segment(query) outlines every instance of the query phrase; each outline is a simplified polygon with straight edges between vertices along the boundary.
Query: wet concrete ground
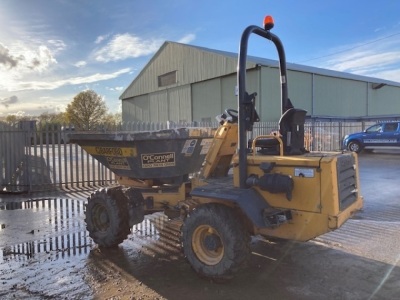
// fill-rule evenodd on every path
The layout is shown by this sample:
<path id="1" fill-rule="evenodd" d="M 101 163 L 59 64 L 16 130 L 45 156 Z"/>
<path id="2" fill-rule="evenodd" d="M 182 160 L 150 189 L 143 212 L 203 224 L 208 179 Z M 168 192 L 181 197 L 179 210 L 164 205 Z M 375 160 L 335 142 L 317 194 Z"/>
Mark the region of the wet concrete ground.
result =
<path id="1" fill-rule="evenodd" d="M 198 277 L 183 258 L 179 244 L 179 231 L 176 224 L 168 222 L 162 214 L 150 215 L 143 223 L 133 227 L 133 233 L 118 248 L 100 251 L 92 242 L 85 229 L 83 206 L 90 191 L 81 190 L 49 195 L 12 196 L 0 194 L 0 299 L 397 299 L 400 291 L 400 151 L 381 152 L 360 155 L 361 189 L 365 199 L 364 210 L 346 223 L 342 228 L 306 243 L 297 243 L 267 240 L 257 237 L 252 240 L 252 256 L 248 266 L 231 281 L 223 284 L 217 284 Z"/>

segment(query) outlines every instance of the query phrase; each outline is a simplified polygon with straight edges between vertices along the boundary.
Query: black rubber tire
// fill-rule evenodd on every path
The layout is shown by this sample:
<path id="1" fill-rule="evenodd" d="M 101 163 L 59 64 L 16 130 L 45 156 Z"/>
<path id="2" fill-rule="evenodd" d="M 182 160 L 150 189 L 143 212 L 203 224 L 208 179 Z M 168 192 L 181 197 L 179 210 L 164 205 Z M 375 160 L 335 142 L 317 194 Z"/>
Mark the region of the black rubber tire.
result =
<path id="1" fill-rule="evenodd" d="M 124 194 L 127 199 L 128 207 L 129 222 L 129 226 L 132 227 L 132 226 L 142 222 L 144 219 L 144 211 L 143 207 L 144 203 L 144 199 L 142 194 L 138 189 L 130 188 L 126 190 L 125 190 Z"/>
<path id="2" fill-rule="evenodd" d="M 359 142 L 355 141 L 350 141 L 348 145 L 348 150 L 353 152 L 360 153 L 362 150 L 362 148 Z"/>
<path id="3" fill-rule="evenodd" d="M 205 204 L 192 211 L 185 221 L 182 228 L 182 245 L 185 256 L 193 268 L 200 276 L 209 278 L 215 280 L 226 280 L 232 278 L 233 274 L 238 271 L 250 256 L 250 236 L 243 225 L 239 217 L 232 208 L 223 205 L 215 204 Z"/>
<path id="4" fill-rule="evenodd" d="M 129 217 L 126 199 L 121 191 L 117 191 L 110 189 L 100 189 L 90 195 L 86 208 L 85 217 L 86 227 L 92 240 L 101 247 L 115 247 L 124 241 L 130 232 L 129 221 Z"/>

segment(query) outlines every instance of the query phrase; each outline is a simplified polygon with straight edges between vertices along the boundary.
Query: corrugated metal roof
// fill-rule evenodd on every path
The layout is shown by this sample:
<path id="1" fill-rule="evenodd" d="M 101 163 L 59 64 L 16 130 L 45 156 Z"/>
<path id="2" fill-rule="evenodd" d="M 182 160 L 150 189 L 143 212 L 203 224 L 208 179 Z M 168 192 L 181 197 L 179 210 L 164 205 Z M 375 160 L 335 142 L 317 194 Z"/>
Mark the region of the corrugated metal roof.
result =
<path id="1" fill-rule="evenodd" d="M 359 75 L 350 73 L 337 71 L 326 69 L 303 65 L 292 63 L 287 63 L 287 69 L 290 70 L 304 72 L 321 75 L 333 77 L 337 77 L 347 79 L 362 81 L 373 83 L 384 83 L 388 85 L 396 86 L 400 87 L 400 83 L 398 82 L 372 77 Z M 279 67 L 279 63 L 277 60 L 269 59 L 253 56 L 248 56 L 247 61 L 256 64 L 263 65 L 261 66 Z M 236 53 L 218 50 L 197 46 L 182 44 L 184 46 L 192 47 L 197 48 L 203 51 L 206 51 L 218 54 L 237 58 L 238 54 Z"/>
<path id="2" fill-rule="evenodd" d="M 292 63 L 287 63 L 287 69 L 289 70 L 309 73 L 313 74 L 326 76 L 353 80 L 374 83 L 379 84 L 383 84 L 400 87 L 400 83 L 383 79 L 365 76 L 349 73 L 314 67 L 308 66 Z M 166 41 L 155 54 L 141 71 L 124 91 L 121 95 L 119 99 L 124 99 L 127 94 L 129 89 L 134 83 L 146 70 L 149 65 L 154 61 L 168 44 L 175 44 L 184 47 L 190 47 L 202 51 L 237 59 L 238 54 L 236 53 L 213 49 L 200 46 L 184 44 L 170 41 Z M 252 64 L 257 65 L 272 67 L 279 67 L 279 62 L 276 60 L 252 56 L 248 56 L 247 62 Z"/>

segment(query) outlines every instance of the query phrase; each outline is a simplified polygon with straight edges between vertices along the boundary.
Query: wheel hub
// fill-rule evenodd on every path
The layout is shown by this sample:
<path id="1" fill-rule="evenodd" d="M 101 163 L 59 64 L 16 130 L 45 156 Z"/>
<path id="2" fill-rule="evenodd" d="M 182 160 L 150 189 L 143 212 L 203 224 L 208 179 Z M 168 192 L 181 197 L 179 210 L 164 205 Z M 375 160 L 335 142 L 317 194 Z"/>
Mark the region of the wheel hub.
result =
<path id="1" fill-rule="evenodd" d="M 104 211 L 100 213 L 99 219 L 100 223 L 105 224 L 107 224 L 109 220 L 108 218 L 108 214 Z"/>
<path id="2" fill-rule="evenodd" d="M 107 210 L 104 206 L 100 205 L 98 205 L 94 207 L 93 222 L 95 224 L 97 229 L 101 231 L 106 231 L 108 228 L 110 224 L 110 222 L 109 215 Z"/>
<path id="3" fill-rule="evenodd" d="M 222 259 L 224 255 L 224 246 L 220 236 L 216 230 L 210 226 L 206 225 L 202 225 L 197 227 L 193 234 L 192 239 L 192 247 L 197 256 L 200 261 L 207 265 L 215 265 L 219 263 Z"/>
<path id="4" fill-rule="evenodd" d="M 215 251 L 222 246 L 221 240 L 220 240 L 219 236 L 218 236 L 214 234 L 209 234 L 211 235 L 207 235 L 204 240 L 204 246 L 205 246 L 207 250 L 211 251 Z"/>

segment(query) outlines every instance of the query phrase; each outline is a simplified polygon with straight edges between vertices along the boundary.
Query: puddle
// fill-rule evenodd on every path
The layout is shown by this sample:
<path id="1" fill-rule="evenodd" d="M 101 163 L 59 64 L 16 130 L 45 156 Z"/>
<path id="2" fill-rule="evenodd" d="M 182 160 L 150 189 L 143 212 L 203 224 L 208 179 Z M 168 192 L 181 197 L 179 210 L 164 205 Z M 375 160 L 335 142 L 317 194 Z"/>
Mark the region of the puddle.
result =
<path id="1" fill-rule="evenodd" d="M 55 258 L 63 258 L 71 256 L 75 256 L 89 253 L 93 243 L 91 239 L 87 236 L 86 232 L 81 232 L 40 240 L 33 241 L 0 248 L 0 264 L 6 260 L 25 261 L 36 256 L 36 254 L 48 254 L 52 252 L 56 254 Z"/>
<path id="2" fill-rule="evenodd" d="M 51 253 L 56 255 L 53 259 L 79 255 L 88 254 L 95 244 L 88 235 L 84 218 L 84 200 L 51 198 L 49 199 L 31 199 L 27 201 L 0 203 L 0 216 L 2 223 L 0 223 L 0 263 L 11 260 L 18 261 L 26 261 L 38 255 Z M 153 255 L 171 252 L 176 252 L 179 247 L 179 225 L 168 222 L 168 218 L 161 212 L 146 216 L 143 222 L 134 226 L 125 243 L 127 249 L 140 249 Z"/>
<path id="3" fill-rule="evenodd" d="M 31 199 L 26 201 L 14 202 L 0 203 L 0 218 L 2 222 L 0 224 L 0 263 L 7 259 L 24 260 L 29 259 L 40 253 L 48 253 L 53 252 L 58 254 L 62 257 L 66 255 L 75 255 L 83 253 L 88 253 L 92 244 L 91 240 L 87 235 L 84 220 L 84 202 L 79 200 L 54 198 L 52 199 Z"/>
<path id="4" fill-rule="evenodd" d="M 84 200 L 62 199 L 33 199 L 26 201 L 6 203 L 0 203 L 0 298 L 7 295 L 11 299 L 68 299 L 93 299 L 93 291 L 98 289 L 104 282 L 110 280 L 114 287 L 120 287 L 120 278 L 129 278 L 133 280 L 138 276 L 144 278 L 153 278 L 154 271 L 159 272 L 165 267 L 176 268 L 175 264 L 167 265 L 182 258 L 179 239 L 180 235 L 180 222 L 170 222 L 162 212 L 146 216 L 143 222 L 132 227 L 131 233 L 125 241 L 118 247 L 107 249 L 98 248 L 89 236 L 84 219 Z"/>
<path id="5" fill-rule="evenodd" d="M 128 247 L 133 251 L 130 251 L 132 257 L 136 257 L 136 253 L 140 253 L 148 257 L 169 261 L 179 259 L 182 253 L 180 243 L 180 232 L 181 222 L 171 221 L 162 213 L 156 213 L 147 216 L 143 222 L 134 226 L 132 232 L 124 243 Z"/>
<path id="6" fill-rule="evenodd" d="M 4 202 L 0 203 L 0 210 L 24 210 L 29 209 L 34 211 L 42 209 L 49 210 L 55 210 L 59 209 L 64 210 L 65 207 L 65 213 L 77 211 L 78 213 L 83 212 L 84 202 L 72 199 L 48 198 L 40 199 L 32 199 L 24 201 L 8 202 Z"/>
<path id="7" fill-rule="evenodd" d="M 25 209 L 25 207 L 23 208 L 23 206 L 24 202 L 12 202 L 8 203 L 0 203 L 0 210 L 11 210 L 20 209 Z"/>

